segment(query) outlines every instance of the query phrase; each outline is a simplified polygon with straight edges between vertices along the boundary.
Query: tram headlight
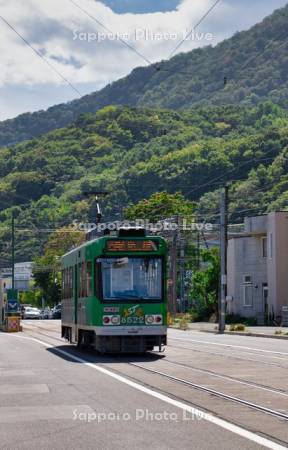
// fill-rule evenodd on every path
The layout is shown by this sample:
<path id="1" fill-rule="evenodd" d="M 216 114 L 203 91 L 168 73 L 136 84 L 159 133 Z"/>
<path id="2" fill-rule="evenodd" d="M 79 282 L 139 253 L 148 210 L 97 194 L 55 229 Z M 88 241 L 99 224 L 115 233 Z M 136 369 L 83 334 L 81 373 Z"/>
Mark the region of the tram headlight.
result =
<path id="1" fill-rule="evenodd" d="M 103 324 L 105 325 L 109 325 L 110 324 L 110 320 L 111 320 L 110 316 L 104 316 L 103 319 Z"/>
<path id="2" fill-rule="evenodd" d="M 148 325 L 159 325 L 163 323 L 163 316 L 159 314 L 155 315 L 146 315 L 145 318 L 145 324 Z"/>
<path id="3" fill-rule="evenodd" d="M 120 316 L 114 315 L 116 316 L 112 316 L 111 321 L 113 325 L 119 325 L 120 323 Z"/>
<path id="4" fill-rule="evenodd" d="M 112 326 L 119 325 L 120 323 L 120 315 L 105 315 L 107 316 L 103 316 L 103 325 L 108 326 Z"/>
<path id="5" fill-rule="evenodd" d="M 148 325 L 150 325 L 154 323 L 154 315 L 146 315 L 145 318 L 145 323 Z"/>

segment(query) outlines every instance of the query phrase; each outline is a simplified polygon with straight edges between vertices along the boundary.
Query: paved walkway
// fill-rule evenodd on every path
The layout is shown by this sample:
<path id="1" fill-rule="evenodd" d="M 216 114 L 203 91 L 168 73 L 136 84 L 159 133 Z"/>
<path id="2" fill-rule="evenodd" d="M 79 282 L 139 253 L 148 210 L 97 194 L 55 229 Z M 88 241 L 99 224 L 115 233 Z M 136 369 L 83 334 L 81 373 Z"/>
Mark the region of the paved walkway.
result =
<path id="1" fill-rule="evenodd" d="M 280 330 L 282 330 L 284 333 L 288 333 L 288 327 L 277 327 L 257 326 L 247 326 L 246 328 L 246 332 L 249 332 L 257 334 L 269 335 L 275 335 L 275 331 Z M 189 324 L 189 329 L 197 331 L 208 331 L 212 332 L 217 330 L 217 324 L 213 323 L 203 322 L 194 322 L 196 323 Z M 229 331 L 229 325 L 226 325 L 226 330 Z"/>

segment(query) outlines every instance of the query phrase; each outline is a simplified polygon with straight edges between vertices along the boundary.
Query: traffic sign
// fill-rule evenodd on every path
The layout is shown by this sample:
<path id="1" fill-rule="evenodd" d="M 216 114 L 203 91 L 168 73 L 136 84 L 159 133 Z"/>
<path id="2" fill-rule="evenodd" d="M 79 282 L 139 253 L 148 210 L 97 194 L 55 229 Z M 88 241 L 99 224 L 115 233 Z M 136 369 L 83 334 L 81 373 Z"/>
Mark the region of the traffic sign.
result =
<path id="1" fill-rule="evenodd" d="M 17 312 L 19 308 L 19 304 L 17 300 L 12 299 L 8 299 L 7 306 L 8 311 L 11 312 Z"/>

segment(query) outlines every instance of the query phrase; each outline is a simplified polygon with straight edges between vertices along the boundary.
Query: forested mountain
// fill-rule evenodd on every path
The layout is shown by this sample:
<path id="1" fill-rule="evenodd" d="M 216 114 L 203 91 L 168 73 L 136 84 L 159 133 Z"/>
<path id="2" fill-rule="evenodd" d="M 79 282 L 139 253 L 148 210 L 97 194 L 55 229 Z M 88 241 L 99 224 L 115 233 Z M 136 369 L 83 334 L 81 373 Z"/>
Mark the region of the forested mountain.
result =
<path id="1" fill-rule="evenodd" d="M 9 145 L 39 136 L 52 130 L 70 125 L 82 113 L 92 113 L 109 104 L 159 108 L 185 109 L 194 105 L 233 104 L 256 105 L 265 98 L 285 107 L 288 105 L 288 65 L 287 40 L 288 6 L 276 12 L 248 31 L 238 33 L 231 38 L 214 47 L 209 46 L 176 56 L 170 60 L 144 68 L 135 69 L 130 75 L 106 87 L 100 91 L 69 103 L 55 106 L 45 111 L 23 114 L 14 119 L 0 123 L 0 146 Z M 226 76 L 227 84 L 223 83 Z"/>
<path id="2" fill-rule="evenodd" d="M 287 150 L 288 142 L 288 112 L 269 102 L 253 107 L 225 106 L 198 107 L 180 112 L 161 109 L 149 109 L 109 106 L 93 114 L 82 115 L 69 127 L 53 131 L 39 138 L 8 148 L 0 148 L 0 240 L 2 244 L 10 241 L 11 208 L 16 206 L 16 221 L 17 261 L 30 259 L 38 253 L 51 230 L 72 223 L 75 219 L 81 222 L 95 221 L 92 199 L 84 194 L 98 189 L 110 192 L 105 201 L 105 220 L 120 218 L 124 207 L 159 191 L 181 191 L 186 197 L 199 203 L 199 213 L 207 215 L 217 212 L 219 197 L 217 189 L 226 181 L 234 180 L 231 192 L 232 210 L 235 220 L 243 216 L 242 211 L 251 208 L 250 213 L 264 212 L 269 209 L 286 207 L 288 200 Z M 1 261 L 9 260 L 9 255 L 2 245 L 1 252 Z"/>

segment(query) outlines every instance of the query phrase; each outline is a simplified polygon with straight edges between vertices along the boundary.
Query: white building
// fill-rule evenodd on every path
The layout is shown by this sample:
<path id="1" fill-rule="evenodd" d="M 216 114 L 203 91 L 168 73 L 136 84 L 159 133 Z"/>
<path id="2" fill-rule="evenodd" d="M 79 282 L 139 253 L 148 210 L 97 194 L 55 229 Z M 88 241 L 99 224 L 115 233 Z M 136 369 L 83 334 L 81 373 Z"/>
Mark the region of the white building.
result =
<path id="1" fill-rule="evenodd" d="M 26 291 L 30 289 L 30 283 L 33 278 L 32 274 L 33 262 L 25 262 L 21 263 L 15 263 L 15 288 L 19 291 Z M 1 294 L 1 290 L 4 294 L 7 290 L 12 288 L 12 268 L 4 268 L 0 270 L 0 296 Z"/>

